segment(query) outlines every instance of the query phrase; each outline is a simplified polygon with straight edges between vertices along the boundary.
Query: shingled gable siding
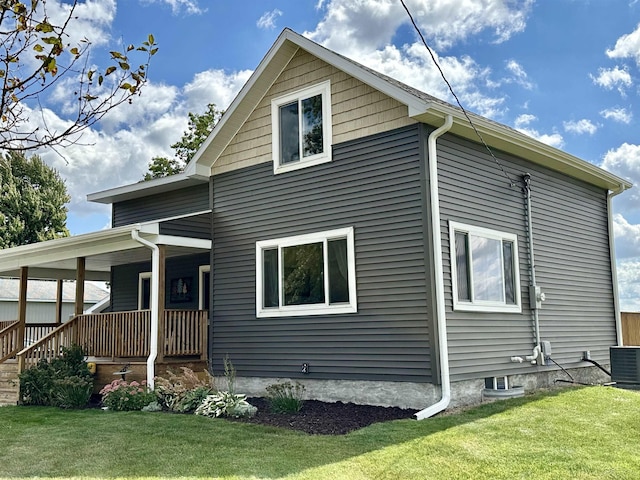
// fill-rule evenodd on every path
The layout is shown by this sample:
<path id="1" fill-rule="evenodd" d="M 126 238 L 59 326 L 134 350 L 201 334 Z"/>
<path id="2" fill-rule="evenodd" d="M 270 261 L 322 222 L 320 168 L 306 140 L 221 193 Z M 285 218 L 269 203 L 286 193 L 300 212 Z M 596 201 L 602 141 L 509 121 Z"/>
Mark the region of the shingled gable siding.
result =
<path id="1" fill-rule="evenodd" d="M 438 150 L 441 211 L 449 348 L 452 379 L 457 380 L 516 373 L 534 373 L 538 367 L 510 362 L 510 357 L 530 354 L 535 338 L 528 294 L 529 266 L 524 197 L 519 187 L 510 187 L 509 182 L 495 162 L 481 146 L 447 134 L 439 140 Z M 501 163 L 513 178 L 521 178 L 526 171 L 532 175 L 532 196 L 534 243 L 537 283 L 547 295 L 539 314 L 541 338 L 551 342 L 554 360 L 566 367 L 585 366 L 580 361 L 582 351 L 588 349 L 597 361 L 608 362 L 608 346 L 615 343 L 615 329 L 607 228 L 606 191 L 495 151 Z M 456 221 L 518 235 L 521 289 L 523 310 L 521 314 L 507 313 L 453 312 L 452 305 L 448 221 Z"/>
<path id="2" fill-rule="evenodd" d="M 112 226 L 114 227 L 155 220 L 204 211 L 210 209 L 209 199 L 208 184 L 204 184 L 178 190 L 115 203 L 112 209 Z"/>
<path id="3" fill-rule="evenodd" d="M 241 376 L 285 377 L 319 379 L 347 379 L 430 382 L 431 360 L 427 298 L 429 287 L 426 283 L 423 220 L 426 214 L 423 202 L 418 127 L 410 127 L 334 146 L 333 162 L 274 176 L 271 162 L 212 176 L 214 201 L 213 278 L 213 359 L 218 369 L 223 356 L 228 354 Z M 256 318 L 255 297 L 256 241 L 316 232 L 349 226 L 354 226 L 358 304 L 358 313 L 337 315 L 270 318 Z M 302 362 L 309 363 L 309 375 L 300 374 Z"/>
<path id="4" fill-rule="evenodd" d="M 299 50 L 264 97 L 259 103 L 220 157 L 216 161 L 212 169 L 213 175 L 236 169 L 259 164 L 263 162 L 272 160 L 271 145 L 271 100 L 289 92 L 315 85 L 326 80 L 331 81 L 332 121 L 333 145 L 417 123 L 408 117 L 408 111 L 406 106 L 332 66 L 303 50 Z"/>

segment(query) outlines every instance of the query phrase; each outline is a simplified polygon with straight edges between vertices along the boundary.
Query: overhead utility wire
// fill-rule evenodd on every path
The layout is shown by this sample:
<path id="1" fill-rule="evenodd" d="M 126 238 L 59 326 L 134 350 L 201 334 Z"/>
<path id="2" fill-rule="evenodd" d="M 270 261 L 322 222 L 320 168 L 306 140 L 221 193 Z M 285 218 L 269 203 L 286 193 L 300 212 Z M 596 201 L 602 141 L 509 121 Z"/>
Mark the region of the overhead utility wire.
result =
<path id="1" fill-rule="evenodd" d="M 520 185 L 511 178 L 485 141 L 473 122 L 457 96 L 434 55 L 433 51 L 428 45 L 422 33 L 416 23 L 410 11 L 403 0 L 400 0 L 412 23 L 414 28 L 430 55 L 433 62 L 437 68 L 441 76 L 466 118 L 481 142 L 509 181 L 512 187 Z"/>

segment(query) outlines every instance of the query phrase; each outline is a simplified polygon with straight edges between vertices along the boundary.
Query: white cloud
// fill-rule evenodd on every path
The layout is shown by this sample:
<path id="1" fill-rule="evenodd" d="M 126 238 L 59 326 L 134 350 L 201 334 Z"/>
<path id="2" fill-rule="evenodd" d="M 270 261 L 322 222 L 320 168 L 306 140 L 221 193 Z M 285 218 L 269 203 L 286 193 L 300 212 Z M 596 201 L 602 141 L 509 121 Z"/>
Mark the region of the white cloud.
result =
<path id="1" fill-rule="evenodd" d="M 194 77 L 193 80 L 185 85 L 183 90 L 186 97 L 186 106 L 188 111 L 194 111 L 200 108 L 203 112 L 208 103 L 214 103 L 218 109 L 222 110 L 226 109 L 249 78 L 252 73 L 251 69 L 228 73 L 223 70 L 217 69 L 213 69 L 197 73 Z"/>
<path id="2" fill-rule="evenodd" d="M 632 224 L 627 221 L 622 214 L 614 214 L 614 237 L 616 240 L 616 255 L 618 259 L 640 258 L 640 225 L 636 224 Z"/>
<path id="3" fill-rule="evenodd" d="M 617 260 L 617 271 L 619 295 L 621 311 L 640 312 L 640 258 Z"/>
<path id="4" fill-rule="evenodd" d="M 602 110 L 599 114 L 606 119 L 611 120 L 622 123 L 629 124 L 633 117 L 633 113 L 625 109 L 620 107 L 619 107 Z"/>
<path id="5" fill-rule="evenodd" d="M 256 24 L 259 28 L 267 30 L 274 29 L 276 26 L 276 19 L 284 13 L 278 9 L 274 9 L 274 10 L 266 12 L 259 18 Z"/>
<path id="6" fill-rule="evenodd" d="M 625 96 L 625 88 L 632 86 L 632 79 L 627 69 L 616 66 L 611 69 L 600 68 L 597 76 L 590 75 L 590 77 L 594 83 L 608 90 L 611 90 L 615 88 L 619 91 L 621 95 Z"/>
<path id="7" fill-rule="evenodd" d="M 616 42 L 614 48 L 606 51 L 607 56 L 610 58 L 634 58 L 636 62 L 640 66 L 640 23 L 636 28 L 632 33 L 621 36 Z"/>
<path id="8" fill-rule="evenodd" d="M 72 197 L 70 209 L 75 216 L 81 217 L 97 213 L 108 216 L 108 209 L 103 205 L 86 202 L 86 194 L 140 181 L 147 170 L 149 161 L 155 156 L 173 156 L 170 146 L 178 140 L 187 127 L 189 112 L 204 112 L 207 103 L 215 103 L 221 110 L 226 108 L 250 75 L 251 71 L 243 71 L 226 73 L 221 70 L 211 70 L 195 74 L 191 82 L 179 87 L 151 83 L 145 86 L 141 97 L 136 97 L 132 105 L 124 104 L 111 111 L 96 128 L 86 130 L 77 144 L 55 150 L 48 149 L 38 152 L 47 163 L 57 169 L 65 180 L 68 191 Z M 30 117 L 33 126 L 39 126 L 45 120 L 50 127 L 60 129 L 69 122 L 46 108 L 41 116 L 32 111 Z"/>
<path id="9" fill-rule="evenodd" d="M 183 12 L 189 15 L 198 15 L 206 12 L 206 8 L 200 7 L 198 0 L 140 0 L 145 4 L 153 4 L 158 3 L 167 5 L 171 7 L 172 13 L 173 15 L 177 15 L 182 12 Z"/>
<path id="10" fill-rule="evenodd" d="M 493 30 L 495 42 L 502 42 L 508 39 L 514 34 L 523 30 L 532 4 L 532 0 L 526 0 L 517 4 L 510 0 L 482 0 L 471 2 L 467 0 L 440 0 L 435 2 L 406 1 L 407 5 L 418 25 L 436 49 L 448 48 L 457 42 L 486 30 Z M 318 2 L 317 6 L 325 10 L 325 15 L 314 31 L 304 32 L 306 36 L 332 49 L 349 56 L 355 51 L 377 49 L 388 45 L 399 27 L 410 22 L 409 18 L 399 2 L 395 0 L 332 0 L 328 2 Z"/>
<path id="11" fill-rule="evenodd" d="M 521 114 L 516 118 L 515 123 L 515 128 L 519 129 L 525 127 L 531 123 L 537 120 L 537 116 L 530 114 Z"/>
<path id="12" fill-rule="evenodd" d="M 507 82 L 513 82 L 520 85 L 524 88 L 528 90 L 532 89 L 534 85 L 528 78 L 527 74 L 523 67 L 516 61 L 512 59 L 507 62 L 506 65 L 507 70 L 513 75 L 513 79 L 508 79 Z"/>
<path id="13" fill-rule="evenodd" d="M 531 123 L 537 120 L 536 115 L 526 114 L 522 114 L 515 119 L 514 128 L 522 133 L 527 135 L 543 143 L 560 149 L 564 144 L 563 136 L 558 133 L 544 134 L 535 129 L 530 127 Z"/>
<path id="14" fill-rule="evenodd" d="M 594 123 L 587 119 L 583 119 L 576 121 L 568 121 L 563 123 L 565 131 L 574 133 L 579 134 L 585 134 L 593 135 L 597 131 L 598 127 Z"/>
<path id="15" fill-rule="evenodd" d="M 617 148 L 609 150 L 605 155 L 601 167 L 617 175 L 630 180 L 636 184 L 640 183 L 640 145 L 629 144 L 625 142 Z"/>

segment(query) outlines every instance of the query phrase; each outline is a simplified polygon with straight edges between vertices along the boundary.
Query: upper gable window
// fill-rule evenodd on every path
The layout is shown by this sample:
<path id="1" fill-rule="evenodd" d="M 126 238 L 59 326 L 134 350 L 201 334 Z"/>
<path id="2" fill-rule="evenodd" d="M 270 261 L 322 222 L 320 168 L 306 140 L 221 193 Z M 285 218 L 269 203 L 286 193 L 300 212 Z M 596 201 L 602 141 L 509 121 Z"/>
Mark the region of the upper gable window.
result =
<path id="1" fill-rule="evenodd" d="M 517 239 L 516 235 L 449 221 L 453 301 L 454 310 L 496 312 L 521 312 Z"/>
<path id="2" fill-rule="evenodd" d="M 274 159 L 274 173 L 281 173 L 292 170 L 331 161 L 331 116 L 330 81 L 326 82 L 276 98 L 271 102 L 272 124 L 272 147 Z"/>

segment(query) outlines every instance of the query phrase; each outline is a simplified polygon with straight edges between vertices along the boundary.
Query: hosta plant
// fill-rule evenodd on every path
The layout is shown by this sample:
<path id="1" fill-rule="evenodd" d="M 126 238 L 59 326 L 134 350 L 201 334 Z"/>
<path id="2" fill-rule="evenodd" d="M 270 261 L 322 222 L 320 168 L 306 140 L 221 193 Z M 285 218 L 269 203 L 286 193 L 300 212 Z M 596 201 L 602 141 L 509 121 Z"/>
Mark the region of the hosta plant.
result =
<path id="1" fill-rule="evenodd" d="M 226 391 L 222 391 L 212 395 L 208 395 L 196 410 L 194 414 L 212 417 L 217 417 L 226 416 L 238 418 L 239 417 L 253 417 L 257 411 L 257 408 L 246 401 L 246 395 L 242 394 L 236 394 Z"/>

